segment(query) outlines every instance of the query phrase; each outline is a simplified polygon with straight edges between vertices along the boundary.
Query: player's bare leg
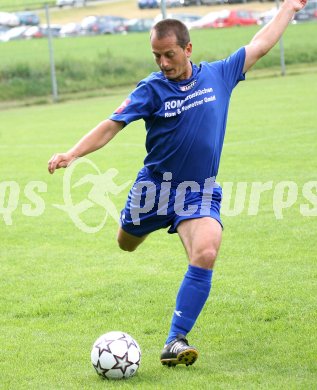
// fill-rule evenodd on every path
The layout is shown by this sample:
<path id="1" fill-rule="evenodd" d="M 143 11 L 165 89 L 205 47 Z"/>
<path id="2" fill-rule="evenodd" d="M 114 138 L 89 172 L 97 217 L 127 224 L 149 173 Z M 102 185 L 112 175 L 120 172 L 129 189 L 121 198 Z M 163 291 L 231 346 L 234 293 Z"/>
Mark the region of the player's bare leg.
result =
<path id="1" fill-rule="evenodd" d="M 132 235 L 126 232 L 121 228 L 119 228 L 117 239 L 120 249 L 131 252 L 135 250 L 145 239 L 148 236 L 146 235 L 140 237 Z"/>
<path id="2" fill-rule="evenodd" d="M 222 233 L 222 228 L 218 221 L 209 217 L 186 220 L 180 223 L 177 230 L 186 251 L 189 261 L 189 266 L 178 294 L 170 331 L 166 344 L 161 354 L 161 364 L 169 366 L 174 366 L 180 364 L 191 365 L 198 359 L 198 353 L 197 349 L 189 344 L 186 338 L 187 333 L 191 330 L 203 307 L 208 297 L 211 286 L 212 270 L 214 264 L 217 256 L 221 241 Z"/>
<path id="3" fill-rule="evenodd" d="M 212 269 L 214 265 L 220 247 L 222 236 L 222 228 L 218 221 L 210 217 L 185 220 L 180 223 L 177 230 L 187 254 L 189 261 L 191 265 L 207 269 Z"/>

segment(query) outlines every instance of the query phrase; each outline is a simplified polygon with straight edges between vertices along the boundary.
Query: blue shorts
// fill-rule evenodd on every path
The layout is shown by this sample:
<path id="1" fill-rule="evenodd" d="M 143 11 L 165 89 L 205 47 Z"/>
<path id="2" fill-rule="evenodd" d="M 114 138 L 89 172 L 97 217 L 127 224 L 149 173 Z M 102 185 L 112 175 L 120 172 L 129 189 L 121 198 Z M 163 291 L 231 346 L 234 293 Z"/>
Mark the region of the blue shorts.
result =
<path id="1" fill-rule="evenodd" d="M 180 183 L 174 182 L 164 174 L 164 176 L 153 174 L 148 168 L 143 167 L 138 174 L 135 182 L 129 193 L 125 207 L 121 213 L 121 226 L 123 230 L 130 234 L 140 237 L 162 228 L 170 227 L 167 233 L 176 233 L 178 224 L 184 220 L 206 217 L 210 217 L 218 221 L 222 227 L 220 216 L 220 211 L 222 196 L 222 188 L 211 178 L 200 184 L 192 181 L 188 181 Z"/>

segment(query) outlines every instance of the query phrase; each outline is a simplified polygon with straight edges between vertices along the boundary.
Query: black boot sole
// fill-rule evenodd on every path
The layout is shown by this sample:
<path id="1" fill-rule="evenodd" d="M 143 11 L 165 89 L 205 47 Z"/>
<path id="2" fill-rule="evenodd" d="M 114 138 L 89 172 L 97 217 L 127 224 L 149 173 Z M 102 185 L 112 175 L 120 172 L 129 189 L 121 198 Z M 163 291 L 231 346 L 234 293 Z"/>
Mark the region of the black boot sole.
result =
<path id="1" fill-rule="evenodd" d="M 195 349 L 188 349 L 184 351 L 179 353 L 176 358 L 169 358 L 161 359 L 162 366 L 163 365 L 165 365 L 169 367 L 175 367 L 175 366 L 180 364 L 184 364 L 187 366 L 194 364 L 198 357 L 198 351 Z"/>

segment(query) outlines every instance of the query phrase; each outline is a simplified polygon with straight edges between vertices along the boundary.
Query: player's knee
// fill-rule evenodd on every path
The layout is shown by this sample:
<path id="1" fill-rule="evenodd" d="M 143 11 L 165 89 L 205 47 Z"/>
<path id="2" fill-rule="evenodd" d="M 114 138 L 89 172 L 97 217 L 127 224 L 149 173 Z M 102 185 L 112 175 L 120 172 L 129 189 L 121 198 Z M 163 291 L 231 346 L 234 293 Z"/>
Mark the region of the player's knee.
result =
<path id="1" fill-rule="evenodd" d="M 213 268 L 213 266 L 216 260 L 217 256 L 218 253 L 216 249 L 212 248 L 205 248 L 193 254 L 191 263 L 197 266 L 202 268 L 209 269 Z"/>
<path id="2" fill-rule="evenodd" d="M 119 239 L 117 240 L 119 248 L 124 251 L 131 252 L 133 252 L 136 248 L 137 246 L 122 240 Z"/>
<path id="3" fill-rule="evenodd" d="M 131 252 L 132 252 L 137 248 L 138 244 L 138 240 L 137 240 L 129 235 L 129 234 L 125 232 L 121 229 L 119 229 L 117 237 L 117 242 L 120 249 L 124 251 Z"/>

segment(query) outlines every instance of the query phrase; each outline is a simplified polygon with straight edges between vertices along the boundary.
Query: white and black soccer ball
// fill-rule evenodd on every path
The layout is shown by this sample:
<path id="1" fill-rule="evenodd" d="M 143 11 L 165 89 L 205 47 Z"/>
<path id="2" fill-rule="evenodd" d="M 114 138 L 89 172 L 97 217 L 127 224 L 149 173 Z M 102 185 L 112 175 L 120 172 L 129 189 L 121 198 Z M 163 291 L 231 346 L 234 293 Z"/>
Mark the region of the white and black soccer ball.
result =
<path id="1" fill-rule="evenodd" d="M 94 343 L 91 353 L 91 361 L 98 375 L 107 379 L 120 379 L 132 377 L 136 372 L 140 364 L 141 352 L 139 345 L 129 334 L 117 331 L 112 331 L 100 336 Z"/>

